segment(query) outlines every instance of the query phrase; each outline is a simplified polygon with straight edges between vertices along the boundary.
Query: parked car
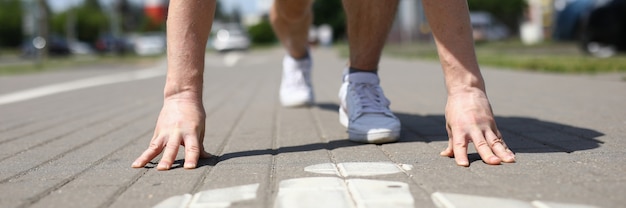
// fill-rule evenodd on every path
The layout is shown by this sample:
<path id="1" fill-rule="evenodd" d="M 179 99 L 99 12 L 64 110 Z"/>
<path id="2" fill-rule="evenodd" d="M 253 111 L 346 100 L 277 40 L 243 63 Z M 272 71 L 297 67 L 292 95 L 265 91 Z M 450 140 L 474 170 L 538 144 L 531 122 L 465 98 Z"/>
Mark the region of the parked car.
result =
<path id="1" fill-rule="evenodd" d="M 122 37 L 118 37 L 110 34 L 100 36 L 96 41 L 95 44 L 95 48 L 98 53 L 108 53 L 123 54 L 127 52 L 131 49 L 131 45 L 126 39 Z"/>
<path id="2" fill-rule="evenodd" d="M 43 41 L 43 45 L 47 48 L 48 56 L 66 56 L 71 55 L 71 51 L 68 42 L 66 39 L 56 35 L 50 35 L 46 41 Z M 22 43 L 21 48 L 21 56 L 24 58 L 30 58 L 35 57 L 37 53 L 37 49 L 34 44 L 34 39 L 28 39 Z"/>
<path id="3" fill-rule="evenodd" d="M 601 57 L 609 57 L 614 55 L 620 51 L 626 51 L 626 0 L 606 0 L 604 1 L 597 1 L 593 8 L 585 17 L 582 22 L 582 30 L 580 42 L 583 51 L 594 56 Z"/>
<path id="4" fill-rule="evenodd" d="M 87 43 L 76 40 L 72 41 L 68 41 L 68 45 L 71 53 L 74 54 L 83 54 L 81 55 L 88 54 L 93 54 L 94 51 L 93 50 L 91 46 Z"/>
<path id="5" fill-rule="evenodd" d="M 225 51 L 236 50 L 245 50 L 249 48 L 251 43 L 250 39 L 247 33 L 240 25 L 236 24 L 227 24 L 216 29 L 214 33 L 211 36 L 211 42 L 214 49 L 221 52 Z"/>
<path id="6" fill-rule="evenodd" d="M 156 55 L 165 53 L 166 49 L 166 39 L 165 34 L 161 33 L 147 33 L 145 34 L 133 36 L 130 39 L 134 52 L 139 55 L 143 56 L 152 55 Z"/>
<path id="7" fill-rule="evenodd" d="M 487 41 L 500 40 L 504 39 L 508 37 L 510 32 L 505 25 L 493 17 L 490 13 L 476 11 L 478 12 L 470 12 L 470 19 L 473 31 L 473 37 L 475 41 Z"/>

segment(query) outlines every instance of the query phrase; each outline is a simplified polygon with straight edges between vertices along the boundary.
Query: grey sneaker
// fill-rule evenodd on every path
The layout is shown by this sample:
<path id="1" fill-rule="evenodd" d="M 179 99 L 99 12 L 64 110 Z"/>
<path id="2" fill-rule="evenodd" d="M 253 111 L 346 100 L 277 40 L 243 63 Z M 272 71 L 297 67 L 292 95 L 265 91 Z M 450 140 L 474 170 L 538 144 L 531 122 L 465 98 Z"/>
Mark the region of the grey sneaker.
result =
<path id="1" fill-rule="evenodd" d="M 286 107 L 296 107 L 312 105 L 314 101 L 313 91 L 311 81 L 311 76 L 312 62 L 310 58 L 302 60 L 296 60 L 288 55 L 286 55 L 283 60 L 283 69 L 279 95 L 281 104 Z"/>
<path id="2" fill-rule="evenodd" d="M 390 101 L 384 95 L 379 83 L 378 75 L 370 73 L 352 73 L 345 77 L 344 81 L 340 89 L 339 94 L 341 105 L 339 110 L 340 122 L 348 128 L 349 139 L 356 142 L 371 143 L 382 143 L 393 142 L 397 140 L 400 134 L 401 127 L 399 119 L 389 110 Z"/>

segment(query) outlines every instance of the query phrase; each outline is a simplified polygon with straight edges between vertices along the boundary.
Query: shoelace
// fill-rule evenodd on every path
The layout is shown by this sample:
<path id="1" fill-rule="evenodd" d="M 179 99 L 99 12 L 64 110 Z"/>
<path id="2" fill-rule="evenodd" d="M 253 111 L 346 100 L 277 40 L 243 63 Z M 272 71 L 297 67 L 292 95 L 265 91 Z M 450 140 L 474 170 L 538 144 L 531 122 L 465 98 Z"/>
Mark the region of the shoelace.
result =
<path id="1" fill-rule="evenodd" d="M 284 74 L 286 81 L 285 79 L 285 84 L 291 88 L 306 88 L 307 85 L 308 87 L 308 83 L 305 77 L 307 72 L 298 70 L 292 70 L 292 71 L 285 73 Z"/>
<path id="2" fill-rule="evenodd" d="M 386 113 L 388 110 L 387 106 L 389 105 L 389 101 L 383 96 L 377 84 L 367 83 L 350 83 L 354 85 L 353 87 L 355 92 L 358 97 L 358 105 L 361 108 L 357 110 L 357 114 L 359 115 L 363 113 Z"/>
<path id="3" fill-rule="evenodd" d="M 289 70 L 285 73 L 283 73 L 283 76 L 285 76 L 285 84 L 290 88 L 296 88 L 307 89 L 310 84 L 308 80 L 304 77 L 308 77 L 309 72 L 311 71 L 306 70 L 302 70 L 306 68 L 307 68 L 310 63 L 308 62 L 295 62 L 296 67 Z"/>

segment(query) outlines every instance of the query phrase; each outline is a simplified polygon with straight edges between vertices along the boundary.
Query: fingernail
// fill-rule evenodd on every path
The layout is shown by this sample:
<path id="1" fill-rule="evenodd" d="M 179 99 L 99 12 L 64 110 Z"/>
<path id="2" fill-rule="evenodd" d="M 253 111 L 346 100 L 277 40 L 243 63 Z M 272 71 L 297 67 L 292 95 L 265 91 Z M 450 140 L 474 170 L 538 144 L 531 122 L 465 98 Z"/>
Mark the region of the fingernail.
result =
<path id="1" fill-rule="evenodd" d="M 492 156 L 490 159 L 491 163 L 495 165 L 499 165 L 503 162 L 502 161 L 499 157 L 495 156 Z"/>
<path id="2" fill-rule="evenodd" d="M 514 156 L 510 156 L 508 159 L 508 161 L 513 162 L 517 161 L 516 160 L 515 156 L 513 155 Z"/>
<path id="3" fill-rule="evenodd" d="M 197 165 L 192 163 L 188 163 L 184 165 L 184 168 L 187 169 L 194 169 L 196 166 Z"/>
<path id="4" fill-rule="evenodd" d="M 157 170 L 168 170 L 169 168 L 169 166 L 164 164 L 160 164 L 157 166 Z"/>
<path id="5" fill-rule="evenodd" d="M 140 167 L 140 163 L 138 162 L 134 162 L 131 166 L 131 167 L 136 168 Z"/>

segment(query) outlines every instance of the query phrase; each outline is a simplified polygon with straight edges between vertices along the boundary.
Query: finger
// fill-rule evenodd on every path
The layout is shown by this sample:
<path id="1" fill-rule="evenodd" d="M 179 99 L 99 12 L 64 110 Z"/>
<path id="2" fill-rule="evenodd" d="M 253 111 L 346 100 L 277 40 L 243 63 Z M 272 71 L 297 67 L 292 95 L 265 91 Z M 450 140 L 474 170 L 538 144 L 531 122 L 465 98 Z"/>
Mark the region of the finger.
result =
<path id="1" fill-rule="evenodd" d="M 180 135 L 176 134 L 172 134 L 173 138 L 169 138 L 168 142 L 164 149 L 163 156 L 160 161 L 157 167 L 157 170 L 169 170 L 171 167 L 177 155 L 181 140 Z"/>
<path id="2" fill-rule="evenodd" d="M 452 138 L 449 138 L 447 147 L 442 151 L 440 153 L 441 156 L 449 157 L 453 157 L 454 155 L 453 147 L 452 142 Z"/>
<path id="3" fill-rule="evenodd" d="M 200 139 L 199 148 L 200 146 L 200 158 L 204 159 L 208 158 L 212 156 L 210 153 L 206 152 L 206 151 L 203 145 L 204 135 L 204 128 L 202 128 L 201 132 L 198 137 L 203 139 Z"/>
<path id="4" fill-rule="evenodd" d="M 441 156 L 452 157 L 454 156 L 453 149 L 452 136 L 452 132 L 449 125 L 446 125 L 446 129 L 449 139 L 448 138 L 448 143 L 447 148 L 440 152 L 440 154 Z"/>
<path id="5" fill-rule="evenodd" d="M 148 148 L 132 163 L 131 167 L 135 168 L 139 168 L 143 167 L 149 162 L 161 153 L 165 145 L 164 145 L 159 141 L 164 141 L 162 140 L 157 140 L 153 139 Z"/>
<path id="6" fill-rule="evenodd" d="M 498 157 L 504 162 L 510 163 L 515 162 L 515 158 L 513 152 L 508 149 L 508 148 L 502 139 L 502 137 L 495 134 L 491 131 L 487 131 L 485 134 L 485 137 L 493 152 Z"/>
<path id="7" fill-rule="evenodd" d="M 200 147 L 200 145 L 196 136 L 186 136 L 184 141 L 185 147 L 184 167 L 186 169 L 191 169 L 196 168 L 198 161 L 199 158 L 201 154 L 200 152 L 203 151 Z"/>
<path id="8" fill-rule="evenodd" d="M 455 160 L 457 164 L 457 165 L 467 167 L 469 166 L 469 163 L 467 155 L 467 151 L 468 139 L 467 141 L 464 137 L 460 137 L 456 135 L 463 135 L 461 134 L 456 134 L 452 141 L 453 145 L 453 151 Z"/>
<path id="9" fill-rule="evenodd" d="M 501 160 L 502 161 L 499 157 L 495 156 L 492 150 L 484 136 L 481 131 L 473 131 L 472 135 L 472 139 L 477 151 L 484 162 L 491 165 L 496 165 L 501 164 Z"/>

